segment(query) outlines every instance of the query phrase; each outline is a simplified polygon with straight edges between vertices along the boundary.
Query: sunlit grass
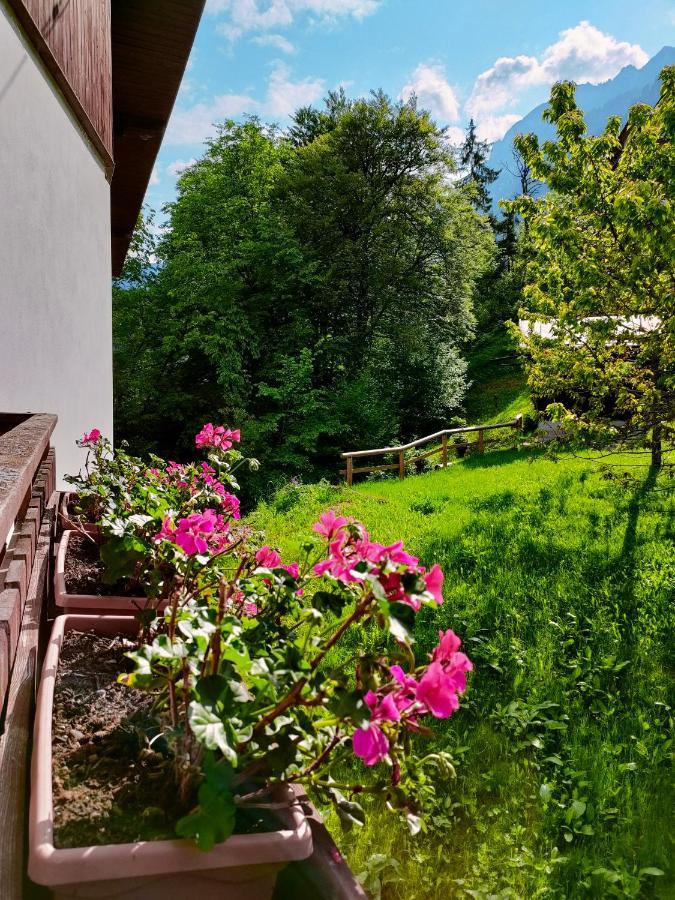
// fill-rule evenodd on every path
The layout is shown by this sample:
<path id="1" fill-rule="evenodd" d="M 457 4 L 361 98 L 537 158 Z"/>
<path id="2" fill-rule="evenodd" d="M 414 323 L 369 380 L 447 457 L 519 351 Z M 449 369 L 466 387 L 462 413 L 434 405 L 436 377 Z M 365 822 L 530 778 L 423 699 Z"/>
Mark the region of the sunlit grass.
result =
<path id="1" fill-rule="evenodd" d="M 443 607 L 418 615 L 415 646 L 420 660 L 431 650 L 439 628 L 453 627 L 461 636 L 476 666 L 463 707 L 450 721 L 438 723 L 436 744 L 454 755 L 458 779 L 442 787 L 426 833 L 413 839 L 384 808 L 373 810 L 366 827 L 341 837 L 335 819 L 329 823 L 356 872 L 370 868 L 372 887 L 379 867 L 383 897 L 398 900 L 457 897 L 538 897 L 675 896 L 672 872 L 672 808 L 673 601 L 675 597 L 674 501 L 665 477 L 653 482 L 644 471 L 630 469 L 639 481 L 628 488 L 604 477 L 599 462 L 563 455 L 556 461 L 539 451 L 499 451 L 465 460 L 441 471 L 406 479 L 364 483 L 351 489 L 326 485 L 288 486 L 250 518 L 289 559 L 296 557 L 319 511 L 331 507 L 365 522 L 373 537 L 385 542 L 401 538 L 428 565 L 439 561 L 446 575 Z"/>

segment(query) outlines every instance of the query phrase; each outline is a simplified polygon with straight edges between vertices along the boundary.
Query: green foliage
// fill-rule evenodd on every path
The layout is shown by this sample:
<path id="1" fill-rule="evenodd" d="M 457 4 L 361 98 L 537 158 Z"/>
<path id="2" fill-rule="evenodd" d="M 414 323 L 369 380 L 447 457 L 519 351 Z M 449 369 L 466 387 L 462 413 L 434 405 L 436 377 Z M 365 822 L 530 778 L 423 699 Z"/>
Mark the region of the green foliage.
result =
<path id="1" fill-rule="evenodd" d="M 562 900 L 613 896 L 672 897 L 675 883 L 668 826 L 675 798 L 672 785 L 674 689 L 672 667 L 675 596 L 674 503 L 666 474 L 627 490 L 607 478 L 601 462 L 562 454 L 554 461 L 541 452 L 525 456 L 522 450 L 470 458 L 446 470 L 402 481 L 367 483 L 351 489 L 316 485 L 294 488 L 294 504 L 261 504 L 250 522 L 292 553 L 306 525 L 324 505 L 358 516 L 380 540 L 404 539 L 426 562 L 440 562 L 446 575 L 444 606 L 417 619 L 414 635 L 417 659 L 424 659 L 441 628 L 452 627 L 466 636 L 465 647 L 477 663 L 469 702 L 432 746 L 449 753 L 458 777 L 435 799 L 428 832 L 413 842 L 382 806 L 355 838 L 347 834 L 340 843 L 353 868 L 377 891 L 380 868 L 382 895 L 390 900 L 439 900 L 446 897 L 550 897 Z M 364 634 L 329 661 L 337 667 L 354 648 L 370 645 Z M 634 456 L 617 457 L 612 462 L 633 471 Z M 379 856 L 369 864 L 375 846 Z"/>
<path id="2" fill-rule="evenodd" d="M 558 140 L 539 143 L 535 135 L 518 136 L 516 146 L 535 177 L 548 184 L 550 192 L 539 201 L 525 195 L 510 205 L 527 224 L 530 255 L 527 267 L 524 318 L 553 322 L 555 329 L 553 340 L 531 336 L 527 341 L 530 385 L 536 397 L 562 401 L 566 410 L 557 409 L 569 426 L 590 439 L 616 442 L 617 436 L 610 423 L 614 418 L 630 419 L 631 431 L 651 435 L 652 463 L 660 466 L 663 441 L 670 435 L 675 414 L 675 355 L 673 339 L 675 271 L 675 219 L 673 213 L 673 174 L 675 170 L 675 67 L 664 68 L 660 100 L 654 108 L 642 104 L 632 107 L 624 129 L 618 116 L 611 118 L 601 136 L 588 136 L 572 82 L 554 85 L 545 118 L 555 126 Z"/>
<path id="3" fill-rule="evenodd" d="M 518 353 L 518 342 L 509 334 L 503 325 L 479 337 L 467 354 L 470 385 L 465 402 L 467 424 L 488 423 L 512 420 L 516 415 L 533 412 L 532 402 L 527 384 L 527 375 Z"/>
<path id="4" fill-rule="evenodd" d="M 467 127 L 465 141 L 457 149 L 458 166 L 463 174 L 462 182 L 478 211 L 484 214 L 488 214 L 491 206 L 491 201 L 488 188 L 498 177 L 499 171 L 492 168 L 487 164 L 491 146 L 488 142 L 479 140 L 476 131 L 476 125 L 472 117 Z"/>
<path id="5" fill-rule="evenodd" d="M 154 242 L 152 222 L 141 223 L 125 275 L 114 291 L 117 432 L 139 450 L 182 456 L 189 452 L 191 436 L 203 420 L 237 420 L 252 451 L 264 463 L 265 475 L 248 474 L 244 490 L 259 494 L 284 477 L 300 473 L 314 479 L 334 470 L 338 451 L 350 443 L 369 444 L 416 436 L 442 423 L 461 404 L 466 388 L 466 368 L 460 350 L 473 328 L 472 301 L 474 283 L 491 261 L 493 240 L 490 229 L 448 177 L 453 165 L 440 130 L 413 102 L 400 105 L 378 92 L 366 100 L 350 101 L 342 94 L 329 95 L 325 111 L 300 109 L 287 136 L 253 119 L 243 124 L 224 123 L 204 154 L 179 180 L 177 200 L 168 207 L 169 224 L 160 240 Z"/>
<path id="6" fill-rule="evenodd" d="M 206 423 L 194 439 L 195 446 L 208 453 L 208 463 L 176 464 L 153 455 L 150 466 L 111 445 L 95 428 L 76 443 L 87 450 L 85 473 L 69 479 L 97 514 L 96 525 L 108 584 L 129 578 L 141 590 L 137 648 L 126 654 L 132 665 L 117 676 L 120 684 L 153 694 L 153 716 L 144 735 L 149 745 L 160 732 L 166 754 L 172 758 L 175 790 L 187 813 L 177 824 L 178 835 L 192 838 L 204 851 L 233 834 L 236 808 L 269 804 L 268 795 L 287 783 L 305 784 L 321 802 L 332 802 L 344 828 L 363 827 L 366 813 L 355 797 L 365 793 L 382 797 L 406 819 L 413 835 L 422 829 L 421 815 L 436 791 L 426 771 L 432 765 L 443 778 L 453 771 L 449 759 L 437 752 L 418 757 L 411 735 L 432 734 L 424 718 L 447 719 L 457 708 L 472 666 L 454 633 L 441 636 L 431 665 L 416 666 L 411 648 L 415 613 L 441 602 L 442 573 L 438 567 L 424 568 L 396 542 L 390 548 L 371 542 L 363 525 L 326 510 L 308 533 L 298 562 L 284 564 L 277 550 L 250 546 L 251 530 L 240 522 L 239 499 L 226 488 L 238 488 L 235 473 L 247 461 L 239 449 L 240 431 Z M 376 657 L 366 648 L 337 669 L 324 662 L 358 628 L 369 631 L 380 648 Z M 336 765 L 357 756 L 362 767 L 352 782 L 337 782 L 331 772 Z"/>

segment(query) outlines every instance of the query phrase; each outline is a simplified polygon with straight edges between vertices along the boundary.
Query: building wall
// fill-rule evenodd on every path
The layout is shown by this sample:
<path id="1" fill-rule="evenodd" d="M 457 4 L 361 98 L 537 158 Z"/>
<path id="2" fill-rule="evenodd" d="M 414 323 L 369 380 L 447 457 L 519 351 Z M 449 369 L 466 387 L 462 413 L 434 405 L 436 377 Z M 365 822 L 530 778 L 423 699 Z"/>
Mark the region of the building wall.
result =
<path id="1" fill-rule="evenodd" d="M 16 16 L 22 28 L 42 59 L 51 64 L 50 72 L 90 137 L 110 163 L 113 151 L 111 29 L 111 0 L 4 0 Z"/>
<path id="2" fill-rule="evenodd" d="M 0 0 L 0 411 L 56 413 L 59 420 L 53 437 L 59 476 L 79 469 L 84 455 L 74 445 L 75 438 L 95 426 L 112 438 L 112 389 L 110 197 L 103 166 L 62 97 L 24 37 L 4 0 Z"/>

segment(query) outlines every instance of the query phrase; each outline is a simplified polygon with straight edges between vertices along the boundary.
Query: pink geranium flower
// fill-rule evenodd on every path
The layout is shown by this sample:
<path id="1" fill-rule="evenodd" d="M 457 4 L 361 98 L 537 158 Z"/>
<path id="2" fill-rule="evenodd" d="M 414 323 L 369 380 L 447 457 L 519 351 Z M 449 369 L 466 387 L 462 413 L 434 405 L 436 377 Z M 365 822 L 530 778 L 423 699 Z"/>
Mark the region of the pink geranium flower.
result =
<path id="1" fill-rule="evenodd" d="M 98 428 L 94 428 L 88 433 L 85 432 L 80 442 L 84 445 L 92 445 L 98 442 L 101 436 L 101 432 Z"/>
<path id="2" fill-rule="evenodd" d="M 214 510 L 207 510 L 203 513 L 194 513 L 178 521 L 174 542 L 189 556 L 197 554 L 205 554 L 208 549 L 208 540 L 216 528 L 216 514 Z"/>
<path id="3" fill-rule="evenodd" d="M 377 723 L 383 721 L 399 721 L 401 716 L 395 696 L 391 694 L 380 696 L 370 690 L 364 698 L 366 704 L 372 713 L 369 722 L 358 729 L 353 735 L 352 744 L 355 755 L 361 758 L 366 765 L 371 766 L 377 764 L 385 758 L 389 751 L 389 743 L 384 733 Z"/>
<path id="4" fill-rule="evenodd" d="M 422 676 L 416 694 L 416 699 L 425 705 L 435 718 L 446 718 L 452 715 L 459 707 L 459 701 L 457 696 L 455 682 L 446 672 L 440 663 L 432 662 Z"/>
<path id="5" fill-rule="evenodd" d="M 313 531 L 331 541 L 340 529 L 348 523 L 348 519 L 342 516 L 338 516 L 333 510 L 329 510 L 322 513 L 319 517 L 319 521 L 312 525 Z"/>
<path id="6" fill-rule="evenodd" d="M 258 550 L 254 558 L 260 567 L 272 569 L 281 566 L 281 558 L 278 552 L 268 546 L 264 546 Z"/>
<path id="7" fill-rule="evenodd" d="M 240 429 L 232 430 L 223 426 L 215 426 L 211 423 L 207 423 L 195 437 L 195 443 L 198 448 L 205 448 L 212 447 L 217 449 L 226 450 L 232 447 L 234 441 L 238 443 L 241 441 Z"/>
<path id="8" fill-rule="evenodd" d="M 458 694 L 466 690 L 466 673 L 473 669 L 473 664 L 465 654 L 459 651 L 461 642 L 451 629 L 445 632 L 439 632 L 439 643 L 432 655 L 432 661 L 423 675 L 416 690 L 416 699 L 427 707 L 436 718 L 446 718 L 459 708 Z"/>
<path id="9" fill-rule="evenodd" d="M 164 518 L 162 528 L 155 538 L 156 541 L 167 540 L 177 545 L 189 556 L 210 553 L 220 553 L 226 548 L 229 538 L 228 534 L 229 526 L 222 515 L 210 508 L 201 513 L 197 512 L 179 520 L 175 528 L 168 517 Z"/>
<path id="10" fill-rule="evenodd" d="M 357 730 L 354 734 L 352 740 L 352 745 L 354 754 L 363 760 L 364 764 L 368 766 L 372 766 L 382 761 L 387 755 L 389 751 L 389 743 L 386 737 L 380 728 L 375 724 L 374 725 L 371 721 Z"/>
<path id="11" fill-rule="evenodd" d="M 337 517 L 332 510 L 321 514 L 320 520 L 312 528 L 329 540 L 328 557 L 315 565 L 314 570 L 315 575 L 327 575 L 346 584 L 363 582 L 367 579 L 376 579 L 390 603 L 404 603 L 417 612 L 423 604 L 434 601 L 438 604 L 442 603 L 442 591 L 443 573 L 437 564 L 427 574 L 424 567 L 419 566 L 419 559 L 406 552 L 402 541 L 386 546 L 371 540 L 366 530 L 362 524 Z"/>
<path id="12" fill-rule="evenodd" d="M 438 605 L 442 605 L 443 601 L 442 591 L 443 577 L 443 573 L 439 565 L 435 564 L 425 576 L 426 587 L 428 592 L 431 593 L 435 601 Z"/>
<path id="13" fill-rule="evenodd" d="M 162 527 L 159 533 L 155 537 L 155 541 L 167 540 L 172 542 L 174 541 L 176 532 L 172 525 L 171 519 L 166 515 L 163 520 Z"/>

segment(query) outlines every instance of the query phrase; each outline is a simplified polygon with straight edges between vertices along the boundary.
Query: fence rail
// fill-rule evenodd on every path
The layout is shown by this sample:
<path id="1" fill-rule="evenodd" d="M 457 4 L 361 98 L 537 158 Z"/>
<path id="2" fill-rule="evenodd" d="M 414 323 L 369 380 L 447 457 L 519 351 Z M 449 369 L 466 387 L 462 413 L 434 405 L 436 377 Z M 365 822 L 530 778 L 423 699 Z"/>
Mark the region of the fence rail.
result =
<path id="1" fill-rule="evenodd" d="M 507 428 L 522 430 L 523 416 L 520 414 L 511 421 L 493 424 L 469 426 L 445 429 L 400 446 L 345 452 L 340 455 L 346 460 L 346 469 L 340 470 L 340 474 L 345 476 L 349 487 L 353 484 L 353 475 L 384 471 L 398 470 L 400 479 L 405 478 L 405 452 L 437 440 L 441 440 L 441 445 L 419 455 L 416 459 L 423 459 L 441 453 L 443 467 L 448 465 L 449 450 L 448 437 L 473 433 L 478 434 L 477 441 L 472 445 L 468 442 L 457 444 L 453 448 L 458 455 L 472 446 L 480 453 L 484 453 L 485 443 L 484 432 Z M 373 466 L 354 467 L 354 459 L 375 456 L 385 456 L 396 454 L 399 460 L 395 463 Z"/>

